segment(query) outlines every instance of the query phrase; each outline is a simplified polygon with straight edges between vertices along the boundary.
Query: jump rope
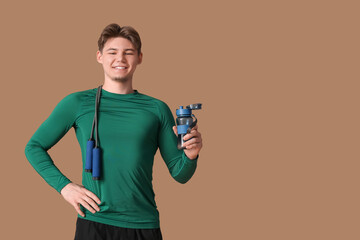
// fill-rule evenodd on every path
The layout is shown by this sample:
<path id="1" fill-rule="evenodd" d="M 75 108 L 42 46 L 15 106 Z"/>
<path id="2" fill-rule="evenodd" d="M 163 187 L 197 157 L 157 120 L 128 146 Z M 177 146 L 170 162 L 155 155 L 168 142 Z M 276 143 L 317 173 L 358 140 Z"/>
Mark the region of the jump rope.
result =
<path id="1" fill-rule="evenodd" d="M 85 172 L 92 172 L 93 181 L 94 180 L 98 180 L 100 179 L 101 171 L 100 165 L 101 161 L 101 150 L 98 139 L 98 111 L 101 95 L 102 86 L 101 84 L 98 88 L 96 96 L 95 105 L 95 110 L 91 133 L 90 137 L 87 143 L 86 159 L 85 166 Z M 93 138 L 94 132 L 94 128 L 95 130 L 95 142 Z"/>

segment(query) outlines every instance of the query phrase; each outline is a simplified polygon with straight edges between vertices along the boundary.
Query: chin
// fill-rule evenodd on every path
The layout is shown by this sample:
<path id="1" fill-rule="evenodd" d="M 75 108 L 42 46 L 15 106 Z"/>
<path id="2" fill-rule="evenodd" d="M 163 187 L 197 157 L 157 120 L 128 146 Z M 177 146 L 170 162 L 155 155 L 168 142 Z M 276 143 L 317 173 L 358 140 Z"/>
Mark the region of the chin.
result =
<path id="1" fill-rule="evenodd" d="M 117 82 L 122 82 L 123 83 L 128 81 L 128 78 L 124 77 L 115 77 L 111 79 Z"/>

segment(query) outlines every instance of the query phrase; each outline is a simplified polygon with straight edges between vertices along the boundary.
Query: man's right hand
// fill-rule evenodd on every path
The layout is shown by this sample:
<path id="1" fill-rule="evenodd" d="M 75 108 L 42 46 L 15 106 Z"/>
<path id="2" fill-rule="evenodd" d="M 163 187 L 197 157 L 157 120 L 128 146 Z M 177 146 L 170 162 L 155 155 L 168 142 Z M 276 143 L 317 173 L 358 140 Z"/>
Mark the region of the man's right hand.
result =
<path id="1" fill-rule="evenodd" d="M 100 204 L 101 202 L 97 196 L 95 194 L 88 190 L 83 186 L 73 183 L 69 183 L 61 190 L 61 194 L 67 202 L 69 202 L 82 217 L 85 217 L 85 215 L 80 209 L 80 204 L 88 210 L 93 213 L 95 213 L 95 210 L 100 212 L 100 209 L 97 204 Z"/>

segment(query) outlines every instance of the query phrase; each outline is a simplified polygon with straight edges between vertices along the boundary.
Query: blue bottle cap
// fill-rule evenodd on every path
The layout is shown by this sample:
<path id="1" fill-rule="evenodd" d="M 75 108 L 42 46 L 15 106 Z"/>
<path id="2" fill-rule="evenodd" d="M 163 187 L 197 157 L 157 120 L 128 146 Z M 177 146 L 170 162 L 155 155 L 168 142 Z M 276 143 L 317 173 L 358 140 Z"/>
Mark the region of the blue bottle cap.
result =
<path id="1" fill-rule="evenodd" d="M 183 116 L 181 117 L 187 116 L 191 116 L 191 112 L 192 113 L 191 109 L 184 109 L 183 106 L 180 106 L 180 108 L 176 110 L 176 114 L 178 117 Z"/>

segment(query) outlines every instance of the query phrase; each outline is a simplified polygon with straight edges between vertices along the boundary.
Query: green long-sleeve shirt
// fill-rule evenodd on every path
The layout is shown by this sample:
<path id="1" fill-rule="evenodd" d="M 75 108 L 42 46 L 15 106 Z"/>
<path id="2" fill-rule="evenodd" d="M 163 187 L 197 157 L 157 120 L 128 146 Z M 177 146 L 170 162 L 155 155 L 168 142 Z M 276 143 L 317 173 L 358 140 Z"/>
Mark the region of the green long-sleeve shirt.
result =
<path id="1" fill-rule="evenodd" d="M 173 179 L 181 183 L 185 183 L 191 178 L 195 171 L 198 157 L 193 160 L 189 159 L 182 150 L 177 150 L 177 139 L 172 129 L 175 124 L 174 118 L 167 104 L 160 100 L 141 93 L 136 90 L 129 94 L 120 94 L 112 93 L 102 89 L 98 117 L 98 136 L 100 147 L 102 151 L 102 176 L 101 180 L 94 181 L 90 172 L 83 171 L 82 178 L 82 184 L 101 199 L 100 210 L 94 214 L 82 207 L 85 214 L 85 219 L 116 226 L 130 228 L 159 228 L 159 213 L 155 202 L 152 181 L 152 173 L 154 157 L 158 147 Z M 30 163 L 46 182 L 60 193 L 63 187 L 72 181 L 63 175 L 55 165 L 47 151 L 53 146 L 74 126 L 82 154 L 83 170 L 85 165 L 87 141 L 90 137 L 95 108 L 95 99 L 97 88 L 71 93 L 61 100 L 50 115 L 40 126 L 28 142 L 25 148 L 25 154 Z"/>

